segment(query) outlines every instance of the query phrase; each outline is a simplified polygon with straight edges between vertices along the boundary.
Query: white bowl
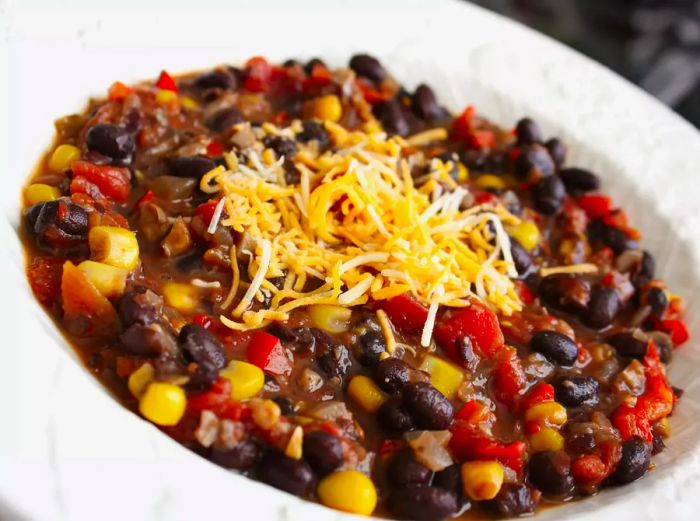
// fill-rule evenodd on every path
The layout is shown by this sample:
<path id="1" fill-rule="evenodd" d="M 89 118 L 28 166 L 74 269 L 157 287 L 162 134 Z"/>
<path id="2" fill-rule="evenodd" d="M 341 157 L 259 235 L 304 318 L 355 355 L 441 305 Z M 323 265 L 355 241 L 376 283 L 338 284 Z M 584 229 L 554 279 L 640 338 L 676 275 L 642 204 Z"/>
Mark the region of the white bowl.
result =
<path id="1" fill-rule="evenodd" d="M 203 0 L 181 7 L 162 0 L 156 3 L 122 0 L 111 7 L 67 2 L 16 5 L 0 2 L 0 35 L 3 70 L 0 95 L 5 135 L 0 140 L 3 183 L 1 235 L 6 254 L 0 256 L 3 338 L 0 365 L 0 518 L 42 520 L 190 520 L 224 516 L 231 519 L 286 520 L 349 519 L 346 515 L 309 503 L 219 468 L 183 448 L 114 401 L 79 362 L 40 306 L 34 301 L 24 277 L 22 249 L 17 237 L 20 187 L 42 151 L 49 145 L 55 117 L 81 109 L 88 95 L 101 95 L 113 80 L 133 81 L 157 75 L 162 68 L 175 72 L 241 61 L 256 53 L 275 59 L 320 56 L 335 65 L 343 64 L 354 51 L 369 50 L 409 87 L 426 80 L 452 110 L 471 103 L 501 125 L 510 126 L 525 113 L 537 119 L 547 135 L 561 135 L 571 147 L 569 163 L 592 168 L 603 176 L 604 190 L 629 211 L 632 222 L 645 233 L 644 246 L 657 257 L 660 275 L 687 300 L 691 334 L 700 337 L 700 183 L 697 176 L 700 163 L 700 133 L 645 94 L 593 62 L 525 28 L 470 5 L 451 1 L 313 1 L 221 3 Z M 690 519 L 700 504 L 700 467 L 698 452 L 700 388 L 695 377 L 700 365 L 697 344 L 693 341 L 677 351 L 671 380 L 687 390 L 672 420 L 674 432 L 653 473 L 631 486 L 606 491 L 596 497 L 539 514 L 538 519 Z"/>

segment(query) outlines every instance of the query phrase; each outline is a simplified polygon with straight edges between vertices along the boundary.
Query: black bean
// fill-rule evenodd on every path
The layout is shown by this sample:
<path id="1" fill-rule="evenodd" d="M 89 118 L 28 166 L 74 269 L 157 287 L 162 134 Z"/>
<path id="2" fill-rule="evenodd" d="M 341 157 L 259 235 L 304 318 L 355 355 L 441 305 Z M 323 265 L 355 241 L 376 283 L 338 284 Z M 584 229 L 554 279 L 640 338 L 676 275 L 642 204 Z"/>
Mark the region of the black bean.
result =
<path id="1" fill-rule="evenodd" d="M 349 63 L 350 68 L 359 76 L 369 79 L 376 82 L 381 82 L 387 75 L 386 71 L 377 59 L 367 54 L 357 54 L 352 57 Z"/>
<path id="2" fill-rule="evenodd" d="M 277 396 L 272 399 L 280 408 L 281 414 L 287 416 L 291 415 L 295 413 L 297 408 L 293 400 L 285 396 Z"/>
<path id="3" fill-rule="evenodd" d="M 516 269 L 521 276 L 527 273 L 527 271 L 532 267 L 532 260 L 526 249 L 515 239 L 511 237 L 510 239 L 511 251 L 511 255 Z"/>
<path id="4" fill-rule="evenodd" d="M 409 381 L 411 370 L 410 366 L 402 360 L 395 358 L 387 358 L 376 365 L 374 372 L 374 379 L 378 386 L 385 391 L 393 394 L 399 392 Z"/>
<path id="5" fill-rule="evenodd" d="M 515 162 L 515 174 L 524 179 L 551 176 L 555 171 L 555 165 L 547 150 L 539 144 L 523 146 L 520 153 Z"/>
<path id="6" fill-rule="evenodd" d="M 617 484 L 625 484 L 630 483 L 642 477 L 648 470 L 651 460 L 651 446 L 639 438 L 633 438 L 622 443 L 622 451 L 621 458 L 614 472 L 610 477 L 611 482 Z"/>
<path id="7" fill-rule="evenodd" d="M 242 441 L 230 450 L 212 449 L 210 457 L 217 464 L 229 469 L 245 470 L 253 467 L 259 458 L 260 452 L 260 448 L 254 443 L 250 441 Z"/>
<path id="8" fill-rule="evenodd" d="M 410 130 L 409 124 L 403 112 L 403 108 L 397 99 L 392 99 L 387 101 L 378 103 L 374 106 L 374 114 L 380 121 L 385 129 L 389 132 L 404 136 L 408 134 Z"/>
<path id="9" fill-rule="evenodd" d="M 627 250 L 634 250 L 638 249 L 638 244 L 635 240 L 631 238 L 623 231 L 616 228 L 606 226 L 599 218 L 590 222 L 588 226 L 589 237 L 593 240 L 598 240 L 613 250 L 614 254 L 618 255 Z"/>
<path id="10" fill-rule="evenodd" d="M 614 288 L 601 286 L 597 286 L 592 290 L 588 307 L 588 312 L 583 317 L 585 323 L 592 328 L 601 329 L 610 326 L 621 307 L 621 303 L 618 295 Z"/>
<path id="11" fill-rule="evenodd" d="M 346 374 L 352 364 L 348 350 L 343 344 L 329 346 L 323 354 L 319 357 L 317 361 L 320 368 L 326 375 L 329 378 L 337 377 L 342 379 Z"/>
<path id="12" fill-rule="evenodd" d="M 145 325 L 158 321 L 161 315 L 162 307 L 162 298 L 151 291 L 141 286 L 137 286 L 132 290 L 125 293 L 119 301 L 117 308 L 122 325 L 127 326 L 137 323 Z"/>
<path id="13" fill-rule="evenodd" d="M 166 354 L 177 356 L 179 352 L 174 335 L 166 325 L 158 322 L 153 322 L 146 324 L 135 322 L 129 326 L 121 333 L 120 338 L 124 351 L 130 354 L 151 357 Z"/>
<path id="14" fill-rule="evenodd" d="M 368 329 L 358 336 L 357 355 L 358 361 L 363 365 L 368 366 L 372 366 L 378 362 L 380 354 L 386 351 L 386 345 L 384 337 L 380 330 Z"/>
<path id="15" fill-rule="evenodd" d="M 205 174 L 213 169 L 218 165 L 210 158 L 203 156 L 188 156 L 186 157 L 177 157 L 170 160 L 169 165 L 169 172 L 171 176 L 186 178 L 200 178 Z"/>
<path id="16" fill-rule="evenodd" d="M 195 388 L 207 387 L 216 379 L 218 370 L 224 367 L 227 361 L 223 346 L 219 340 L 208 330 L 198 325 L 191 323 L 186 325 L 180 330 L 178 341 L 187 362 L 193 362 L 197 363 L 197 368 L 190 381 L 191 385 Z"/>
<path id="17" fill-rule="evenodd" d="M 30 233 L 41 243 L 56 247 L 69 246 L 75 245 L 86 241 L 88 228 L 88 214 L 82 207 L 65 199 L 60 199 L 54 201 L 44 202 L 33 206 L 25 212 L 26 225 Z"/>
<path id="18" fill-rule="evenodd" d="M 557 274 L 545 277 L 541 280 L 537 288 L 538 295 L 540 296 L 546 305 L 555 309 L 572 313 L 579 314 L 585 312 L 590 298 L 590 286 L 589 282 L 579 276 L 564 274 Z"/>
<path id="19" fill-rule="evenodd" d="M 427 485 L 430 481 L 433 475 L 432 471 L 417 461 L 410 450 L 406 449 L 399 452 L 393 457 L 387 469 L 387 477 L 392 486 L 397 487 L 402 487 L 410 485 Z"/>
<path id="20" fill-rule="evenodd" d="M 407 384 L 403 390 L 403 403 L 406 409 L 412 417 L 418 428 L 429 430 L 439 430 L 446 429 L 451 425 L 454 413 L 452 405 L 447 398 L 429 383 L 422 382 Z"/>
<path id="21" fill-rule="evenodd" d="M 520 145 L 529 145 L 537 143 L 541 141 L 542 137 L 540 129 L 536 122 L 529 118 L 524 118 L 517 122 L 516 128 L 517 144 Z"/>
<path id="22" fill-rule="evenodd" d="M 484 506 L 488 509 L 504 517 L 516 517 L 533 513 L 536 506 L 529 487 L 522 483 L 504 483 L 495 498 L 489 501 L 485 502 Z"/>
<path id="23" fill-rule="evenodd" d="M 283 67 L 288 68 L 298 66 L 302 65 L 301 64 L 298 60 L 294 59 L 286 59 L 282 64 Z"/>
<path id="24" fill-rule="evenodd" d="M 542 178 L 536 183 L 532 189 L 532 194 L 534 207 L 540 212 L 546 215 L 553 215 L 558 213 L 562 206 L 566 194 L 564 186 L 560 178 L 552 175 Z"/>
<path id="25" fill-rule="evenodd" d="M 405 432 L 413 429 L 413 421 L 411 417 L 404 407 L 399 399 L 391 399 L 384 402 L 377 411 L 377 419 L 379 424 L 384 430 L 393 435 L 399 435 Z"/>
<path id="26" fill-rule="evenodd" d="M 665 444 L 661 435 L 658 431 L 654 430 L 652 432 L 653 439 L 652 440 L 652 450 L 651 448 L 652 455 L 656 455 L 662 452 L 665 448 Z"/>
<path id="27" fill-rule="evenodd" d="M 564 163 L 566 158 L 567 151 L 566 147 L 562 141 L 557 138 L 552 138 L 545 143 L 545 144 L 550 156 L 557 167 L 561 167 Z"/>
<path id="28" fill-rule="evenodd" d="M 567 436 L 566 444 L 568 449 L 573 452 L 581 454 L 589 454 L 595 451 L 597 445 L 594 434 L 590 432 L 577 432 Z"/>
<path id="29" fill-rule="evenodd" d="M 257 467 L 257 475 L 260 480 L 274 487 L 300 497 L 306 496 L 311 492 L 315 479 L 314 473 L 309 464 L 302 460 L 296 460 L 289 458 L 278 452 L 274 451 L 269 451 L 262 459 Z"/>
<path id="30" fill-rule="evenodd" d="M 306 142 L 314 140 L 318 142 L 320 148 L 323 149 L 327 147 L 330 143 L 330 138 L 322 123 L 315 120 L 304 120 L 302 123 L 302 131 L 296 136 L 299 141 Z"/>
<path id="31" fill-rule="evenodd" d="M 112 159 L 126 163 L 130 162 L 136 149 L 136 143 L 133 134 L 129 132 L 124 128 L 119 126 L 101 123 L 93 126 L 86 134 L 86 144 L 89 150 L 100 154 Z"/>
<path id="32" fill-rule="evenodd" d="M 479 356 L 475 353 L 473 342 L 470 336 L 465 335 L 456 341 L 457 354 L 460 360 L 462 360 L 469 369 L 475 369 L 479 361 Z"/>
<path id="33" fill-rule="evenodd" d="M 229 108 L 221 109 L 208 119 L 205 123 L 208 128 L 216 132 L 222 132 L 243 121 L 244 119 L 241 113 L 235 108 L 231 107 Z"/>
<path id="34" fill-rule="evenodd" d="M 532 455 L 528 464 L 528 479 L 536 488 L 546 495 L 561 497 L 570 496 L 574 490 L 575 484 L 570 469 L 570 460 L 567 454 L 561 451 L 557 452 L 549 451 L 535 453 Z"/>
<path id="35" fill-rule="evenodd" d="M 232 90 L 237 88 L 238 84 L 237 77 L 228 70 L 215 70 L 198 76 L 194 81 L 194 85 L 198 88 L 202 89 L 211 88 L 217 88 L 225 90 Z"/>
<path id="36" fill-rule="evenodd" d="M 640 360 L 643 359 L 646 354 L 648 341 L 646 338 L 639 338 L 632 332 L 618 332 L 607 338 L 607 342 L 615 348 L 617 354 L 620 356 L 635 358 Z"/>
<path id="37" fill-rule="evenodd" d="M 639 269 L 635 275 L 635 279 L 634 281 L 639 287 L 654 278 L 656 265 L 654 257 L 647 251 L 642 251 L 642 258 Z"/>
<path id="38" fill-rule="evenodd" d="M 531 349 L 544 355 L 547 359 L 556 364 L 562 366 L 572 366 L 576 361 L 578 354 L 578 347 L 572 339 L 561 333 L 553 331 L 541 331 L 533 334 L 530 344 Z"/>
<path id="39" fill-rule="evenodd" d="M 554 383 L 554 387 L 556 400 L 566 407 L 577 407 L 583 405 L 595 405 L 598 401 L 599 382 L 591 376 L 580 376 L 574 375 L 572 376 L 566 376 L 559 379 Z"/>
<path id="40" fill-rule="evenodd" d="M 461 468 L 459 464 L 454 464 L 440 471 L 435 473 L 433 478 L 432 485 L 452 492 L 459 497 L 462 492 Z"/>
<path id="41" fill-rule="evenodd" d="M 501 202 L 505 208 L 512 214 L 518 216 L 522 215 L 523 210 L 523 206 L 521 201 L 517 194 L 512 190 L 507 190 L 500 196 Z"/>
<path id="42" fill-rule="evenodd" d="M 342 443 L 336 436 L 324 431 L 317 430 L 306 434 L 303 441 L 303 452 L 304 458 L 314 470 L 320 475 L 324 475 L 330 473 L 344 463 L 344 452 Z"/>
<path id="43" fill-rule="evenodd" d="M 661 288 L 657 287 L 652 287 L 647 294 L 647 302 L 651 309 L 654 316 L 660 318 L 669 305 L 669 301 L 665 291 Z"/>
<path id="44" fill-rule="evenodd" d="M 408 519 L 422 521 L 438 521 L 453 516 L 459 508 L 457 496 L 452 492 L 441 488 L 428 486 L 410 486 L 393 491 L 388 500 L 388 508 L 392 514 L 400 519 Z"/>
<path id="45" fill-rule="evenodd" d="M 275 137 L 266 138 L 264 141 L 265 146 L 272 149 L 279 158 L 284 156 L 286 161 L 291 161 L 293 157 L 297 152 L 297 144 L 291 139 L 280 136 L 273 136 Z"/>
<path id="46" fill-rule="evenodd" d="M 57 226 L 62 231 L 72 236 L 85 236 L 88 230 L 88 214 L 86 210 L 77 204 L 70 202 L 66 203 L 62 200 L 63 207 L 62 211 L 58 212 Z"/>
<path id="47" fill-rule="evenodd" d="M 595 174 L 587 170 L 580 168 L 567 168 L 560 170 L 559 174 L 568 193 L 573 195 L 577 195 L 597 190 L 600 188 L 601 183 L 599 177 Z"/>
<path id="48" fill-rule="evenodd" d="M 663 363 L 667 364 L 671 362 L 673 354 L 673 344 L 669 335 L 665 334 L 655 333 L 653 337 L 656 346 L 659 354 L 660 359 Z"/>
<path id="49" fill-rule="evenodd" d="M 415 114 L 420 118 L 427 120 L 434 120 L 439 118 L 443 115 L 443 111 L 438 104 L 433 90 L 428 86 L 424 84 L 420 84 L 415 90 L 412 97 L 412 108 Z"/>

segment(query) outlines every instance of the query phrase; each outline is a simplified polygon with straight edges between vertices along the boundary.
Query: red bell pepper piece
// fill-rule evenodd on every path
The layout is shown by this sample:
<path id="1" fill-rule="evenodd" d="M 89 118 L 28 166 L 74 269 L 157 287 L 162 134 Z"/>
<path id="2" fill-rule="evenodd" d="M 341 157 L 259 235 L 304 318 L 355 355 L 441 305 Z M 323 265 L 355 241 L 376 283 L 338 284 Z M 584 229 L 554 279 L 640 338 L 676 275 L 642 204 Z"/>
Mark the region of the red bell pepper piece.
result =
<path id="1" fill-rule="evenodd" d="M 532 388 L 528 394 L 519 401 L 520 411 L 526 411 L 530 408 L 540 403 L 554 401 L 554 389 L 551 384 L 544 382 L 540 382 Z"/>
<path id="2" fill-rule="evenodd" d="M 494 371 L 493 379 L 494 383 L 494 393 L 497 399 L 511 407 L 514 405 L 516 399 L 525 387 L 526 381 L 521 362 L 514 348 L 507 347 L 504 351 L 506 356 L 498 363 Z"/>
<path id="3" fill-rule="evenodd" d="M 207 146 L 206 150 L 208 155 L 214 157 L 221 156 L 224 151 L 224 146 L 220 142 L 216 140 L 212 140 Z"/>
<path id="4" fill-rule="evenodd" d="M 435 326 L 435 337 L 438 344 L 455 360 L 459 360 L 457 343 L 465 337 L 469 337 L 476 353 L 483 358 L 491 358 L 504 347 L 504 337 L 500 327 L 498 319 L 495 313 L 481 304 L 473 302 L 471 306 L 463 308 L 440 320 Z"/>
<path id="5" fill-rule="evenodd" d="M 71 193 L 79 192 L 94 196 L 89 190 L 89 186 L 85 182 L 94 186 L 104 196 L 115 200 L 119 202 L 124 202 L 128 199 L 131 188 L 129 172 L 127 168 L 107 165 L 97 165 L 84 161 L 76 161 L 71 168 L 73 175 L 73 180 L 71 184 Z"/>
<path id="6" fill-rule="evenodd" d="M 465 403 L 455 416 L 456 420 L 464 421 L 472 425 L 487 423 L 490 424 L 495 421 L 495 417 L 493 413 L 486 404 L 478 400 L 472 399 Z"/>
<path id="7" fill-rule="evenodd" d="M 286 352 L 278 338 L 263 331 L 259 330 L 254 332 L 248 345 L 246 353 L 249 362 L 272 374 L 280 374 L 289 375 L 291 372 L 291 364 Z"/>
<path id="8" fill-rule="evenodd" d="M 462 141 L 467 141 L 470 137 L 472 129 L 472 120 L 476 114 L 475 108 L 471 105 L 470 105 L 465 108 L 465 110 L 453 120 L 451 132 L 454 139 Z"/>
<path id="9" fill-rule="evenodd" d="M 683 321 L 679 319 L 667 319 L 661 321 L 661 326 L 663 330 L 671 335 L 671 339 L 675 347 L 681 345 L 689 340 L 690 336 L 687 327 Z"/>
<path id="10" fill-rule="evenodd" d="M 523 470 L 526 444 L 521 441 L 506 443 L 500 442 L 487 436 L 466 421 L 455 421 L 450 429 L 452 435 L 449 444 L 454 455 L 459 461 L 470 460 L 486 460 L 495 459 L 519 473 Z"/>
<path id="11" fill-rule="evenodd" d="M 116 81 L 109 87 L 108 94 L 108 99 L 111 101 L 117 101 L 122 100 L 129 94 L 133 92 L 133 89 L 118 81 Z"/>
<path id="12" fill-rule="evenodd" d="M 399 329 L 407 333 L 416 333 L 422 330 L 427 319 L 428 311 L 425 307 L 408 294 L 402 294 L 387 300 L 380 301 L 377 306 L 385 311 L 393 325 Z"/>
<path id="13" fill-rule="evenodd" d="M 251 58 L 246 62 L 245 66 L 247 74 L 243 84 L 245 89 L 254 92 L 263 92 L 268 90 L 270 81 L 272 74 L 272 68 L 269 64 L 266 59 L 260 56 L 256 56 Z"/>
<path id="14" fill-rule="evenodd" d="M 628 440 L 636 436 L 641 438 L 650 443 L 652 442 L 653 438 L 651 427 L 644 408 L 631 407 L 623 404 L 614 411 L 611 416 L 611 421 L 613 426 L 618 429 L 623 440 Z"/>
<path id="15" fill-rule="evenodd" d="M 178 88 L 173 78 L 164 70 L 162 70 L 159 77 L 155 84 L 156 87 L 160 89 L 167 90 L 175 92 L 178 92 Z"/>
<path id="16" fill-rule="evenodd" d="M 199 205 L 195 211 L 195 214 L 201 217 L 204 223 L 208 226 L 211 222 L 217 205 L 219 201 L 218 199 L 212 199 L 208 201 Z"/>
<path id="17" fill-rule="evenodd" d="M 577 204 L 584 210 L 589 219 L 595 219 L 604 217 L 612 211 L 612 201 L 610 197 L 598 194 L 590 194 L 581 196 L 576 199 Z"/>

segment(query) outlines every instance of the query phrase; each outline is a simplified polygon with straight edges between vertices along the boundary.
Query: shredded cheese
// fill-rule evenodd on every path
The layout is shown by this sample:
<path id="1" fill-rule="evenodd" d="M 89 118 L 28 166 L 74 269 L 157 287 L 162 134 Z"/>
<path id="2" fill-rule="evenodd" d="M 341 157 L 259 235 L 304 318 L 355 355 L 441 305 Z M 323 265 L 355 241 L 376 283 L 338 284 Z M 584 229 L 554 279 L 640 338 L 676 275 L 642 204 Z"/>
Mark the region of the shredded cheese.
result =
<path id="1" fill-rule="evenodd" d="M 565 266 L 548 267 L 544 267 L 539 270 L 542 277 L 557 274 L 587 274 L 596 273 L 600 270 L 595 264 L 589 263 L 578 264 Z"/>
<path id="2" fill-rule="evenodd" d="M 286 185 L 282 160 L 272 162 L 263 148 L 225 154 L 228 169 L 220 166 L 201 177 L 201 190 L 222 198 L 216 206 L 208 232 L 221 225 L 257 240 L 255 251 L 240 250 L 249 255 L 248 270 L 250 285 L 241 280 L 235 248 L 231 247 L 232 286 L 221 308 L 236 307 L 221 320 L 230 328 L 240 330 L 263 327 L 274 320 L 286 320 L 294 309 L 316 304 L 354 306 L 410 293 L 429 310 L 420 339 L 424 347 L 430 345 L 439 307 L 464 307 L 477 298 L 506 316 L 522 308 L 512 280 L 517 274 L 510 252 L 510 242 L 502 224 L 517 225 L 519 220 L 499 205 L 481 205 L 462 209 L 468 191 L 454 182 L 449 173 L 453 163 L 435 159 L 428 161 L 410 146 L 445 138 L 443 129 L 429 130 L 406 140 L 379 132 L 351 131 L 326 121 L 334 149 L 321 153 L 316 146 L 301 144 L 294 163 L 301 176 L 298 185 Z M 377 314 L 388 345 L 398 346 L 385 314 Z M 427 168 L 423 184 L 417 184 L 411 176 L 411 165 L 426 164 Z M 270 301 L 268 309 L 251 310 L 252 303 L 265 297 Z M 262 136 L 281 132 L 272 124 L 257 130 Z M 310 280 L 320 281 L 312 291 L 305 288 Z M 270 280 L 283 277 L 282 290 Z M 239 288 L 246 288 L 243 296 L 239 296 Z M 298 132 L 299 124 L 288 127 Z"/>
<path id="3" fill-rule="evenodd" d="M 387 351 L 390 355 L 395 352 L 397 343 L 395 338 L 391 324 L 385 312 L 381 309 L 376 311 L 377 320 L 381 328 L 386 344 Z"/>

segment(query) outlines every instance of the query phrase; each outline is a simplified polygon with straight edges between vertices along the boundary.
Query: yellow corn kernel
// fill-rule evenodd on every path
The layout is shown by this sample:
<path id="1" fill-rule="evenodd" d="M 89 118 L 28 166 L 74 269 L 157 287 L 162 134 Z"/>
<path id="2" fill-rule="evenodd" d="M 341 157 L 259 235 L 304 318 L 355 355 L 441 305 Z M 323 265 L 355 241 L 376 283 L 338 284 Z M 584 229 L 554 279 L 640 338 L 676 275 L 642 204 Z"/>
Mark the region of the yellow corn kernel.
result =
<path id="1" fill-rule="evenodd" d="M 457 181 L 460 182 L 466 182 L 469 178 L 469 172 L 465 165 L 460 162 L 457 165 Z"/>
<path id="2" fill-rule="evenodd" d="M 191 110 L 198 108 L 198 103 L 192 98 L 188 96 L 181 96 L 180 101 L 182 106 L 188 109 L 193 109 Z"/>
<path id="3" fill-rule="evenodd" d="M 134 233 L 124 228 L 109 226 L 96 226 L 89 230 L 89 243 L 92 259 L 96 261 L 104 263 L 131 271 L 136 267 L 139 259 L 139 247 Z"/>
<path id="4" fill-rule="evenodd" d="M 377 493 L 373 481 L 364 474 L 356 470 L 343 470 L 334 472 L 321 480 L 317 489 L 319 500 L 326 506 L 354 514 L 369 515 L 374 511 L 377 501 Z"/>
<path id="5" fill-rule="evenodd" d="M 539 243 L 541 238 L 539 229 L 536 224 L 530 221 L 523 220 L 521 223 L 515 226 L 509 227 L 508 232 L 514 238 L 528 251 L 532 251 Z"/>
<path id="6" fill-rule="evenodd" d="M 349 327 L 349 322 L 352 312 L 350 308 L 340 306 L 328 305 L 322 305 L 313 305 L 308 307 L 310 318 L 315 327 L 330 333 L 341 333 L 347 331 Z"/>
<path id="7" fill-rule="evenodd" d="M 546 426 L 550 427 L 554 426 L 559 427 L 565 424 L 567 420 L 567 413 L 566 408 L 557 402 L 553 401 L 548 402 L 541 402 L 529 408 L 525 413 L 525 421 L 530 422 L 534 422 L 542 426 Z"/>
<path id="8" fill-rule="evenodd" d="M 145 418 L 158 425 L 165 426 L 172 426 L 177 424 L 185 413 L 187 399 L 182 388 L 174 384 L 162 382 L 154 382 L 149 384 L 140 400 L 139 407 L 140 412 Z"/>
<path id="9" fill-rule="evenodd" d="M 63 172 L 71 167 L 72 163 L 80 158 L 81 154 L 80 149 L 72 145 L 66 144 L 62 144 L 55 149 L 50 158 L 48 164 L 49 169 L 55 172 Z"/>
<path id="10" fill-rule="evenodd" d="M 324 121 L 326 120 L 334 122 L 339 121 L 342 116 L 342 105 L 338 97 L 334 95 L 325 95 L 310 102 L 311 104 L 309 109 L 310 115 Z"/>
<path id="11" fill-rule="evenodd" d="M 231 400 L 242 400 L 253 397 L 259 393 L 264 384 L 264 373 L 260 368 L 252 364 L 241 361 L 231 361 L 226 368 L 220 371 L 220 376 L 226 378 L 230 381 L 232 386 L 231 395 Z"/>
<path id="12" fill-rule="evenodd" d="M 104 296 L 108 298 L 119 296 L 124 292 L 128 271 L 122 268 L 117 267 L 104 263 L 87 260 L 79 264 L 78 267 Z"/>
<path id="13" fill-rule="evenodd" d="M 285 451 L 285 455 L 290 458 L 298 460 L 302 458 L 303 434 L 303 430 L 301 426 L 297 425 L 294 429 L 286 446 Z"/>
<path id="14" fill-rule="evenodd" d="M 530 436 L 529 440 L 531 449 L 535 452 L 556 451 L 562 450 L 564 446 L 564 439 L 560 433 L 556 429 L 549 427 L 545 427 L 538 432 Z"/>
<path id="15" fill-rule="evenodd" d="M 426 355 L 419 367 L 420 370 L 427 371 L 430 375 L 430 381 L 433 386 L 449 399 L 451 399 L 463 383 L 464 375 L 460 369 L 451 363 L 437 356 L 431 355 Z"/>
<path id="16" fill-rule="evenodd" d="M 504 180 L 500 177 L 496 175 L 490 174 L 481 174 L 475 181 L 476 186 L 480 188 L 485 190 L 492 189 L 502 189 L 506 187 Z"/>
<path id="17" fill-rule="evenodd" d="M 137 398 L 140 398 L 146 388 L 153 380 L 155 372 L 154 366 L 147 362 L 142 365 L 130 375 L 127 382 L 128 388 L 132 395 Z"/>
<path id="18" fill-rule="evenodd" d="M 25 196 L 28 202 L 33 205 L 44 202 L 55 200 L 61 197 L 61 191 L 56 187 L 50 185 L 39 183 L 29 185 L 25 189 Z"/>
<path id="19" fill-rule="evenodd" d="M 198 296 L 196 288 L 188 284 L 173 282 L 169 282 L 163 286 L 163 296 L 166 304 L 184 313 L 188 313 L 194 311 L 198 305 Z"/>
<path id="20" fill-rule="evenodd" d="M 504 470 L 502 465 L 497 461 L 470 461 L 462 464 L 461 471 L 464 493 L 473 501 L 491 500 L 497 495 L 500 490 L 504 480 Z"/>
<path id="21" fill-rule="evenodd" d="M 155 98 L 156 102 L 160 105 L 165 105 L 173 102 L 178 99 L 178 94 L 173 91 L 164 89 L 160 89 L 156 94 Z"/>
<path id="22" fill-rule="evenodd" d="M 386 399 L 384 394 L 369 377 L 358 375 L 353 377 L 348 386 L 347 393 L 361 408 L 370 413 L 376 412 Z"/>
<path id="23" fill-rule="evenodd" d="M 253 422 L 259 427 L 264 430 L 269 430 L 276 424 L 277 424 L 281 416 L 281 410 L 278 404 L 269 399 L 254 398 L 247 402 L 251 409 Z"/>

